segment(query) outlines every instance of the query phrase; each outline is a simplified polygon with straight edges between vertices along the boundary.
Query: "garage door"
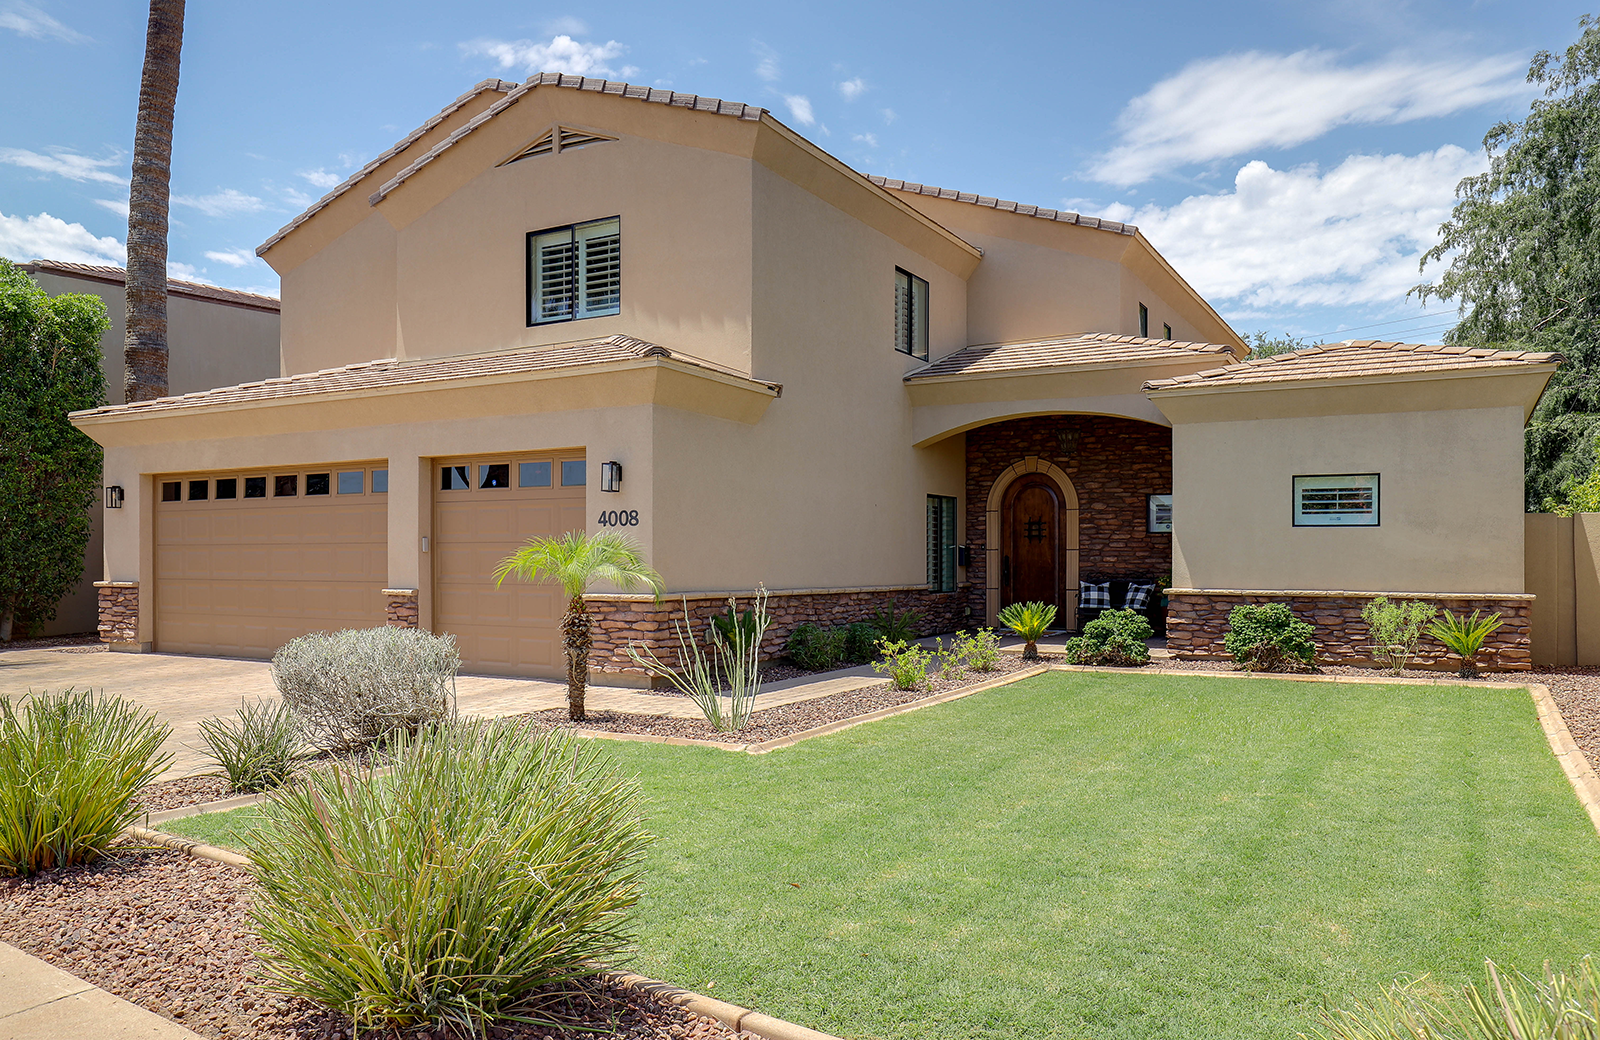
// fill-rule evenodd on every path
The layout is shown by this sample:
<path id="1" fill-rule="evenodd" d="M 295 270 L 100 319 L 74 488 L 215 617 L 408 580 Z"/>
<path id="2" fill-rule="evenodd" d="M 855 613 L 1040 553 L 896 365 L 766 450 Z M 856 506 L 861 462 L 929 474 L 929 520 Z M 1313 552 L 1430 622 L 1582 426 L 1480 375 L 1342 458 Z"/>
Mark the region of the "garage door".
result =
<path id="1" fill-rule="evenodd" d="M 584 529 L 586 468 L 581 452 L 571 451 L 441 460 L 434 466 L 434 630 L 456 636 L 465 671 L 495 675 L 558 677 L 566 673 L 558 628 L 566 603 L 559 585 L 531 585 L 510 577 L 497 589 L 491 575 L 499 561 L 533 537 L 546 537 Z"/>
<path id="2" fill-rule="evenodd" d="M 385 623 L 384 589 L 387 575 L 386 463 L 342 463 L 294 470 L 172 475 L 157 478 L 155 608 L 155 643 L 160 651 L 266 658 L 289 639 L 310 632 L 375 626 Z"/>

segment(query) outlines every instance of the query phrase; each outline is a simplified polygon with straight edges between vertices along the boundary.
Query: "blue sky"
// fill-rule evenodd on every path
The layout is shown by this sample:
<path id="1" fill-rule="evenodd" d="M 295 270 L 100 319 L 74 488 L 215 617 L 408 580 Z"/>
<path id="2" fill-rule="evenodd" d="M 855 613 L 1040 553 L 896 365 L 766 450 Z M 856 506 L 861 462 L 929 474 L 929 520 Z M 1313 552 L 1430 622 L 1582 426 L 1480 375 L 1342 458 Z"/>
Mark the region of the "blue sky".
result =
<path id="1" fill-rule="evenodd" d="M 858 170 L 1133 222 L 1239 331 L 1436 340 L 1454 313 L 1449 303 L 1425 310 L 1405 295 L 1462 178 L 1486 167 L 1480 140 L 1495 121 L 1521 117 L 1534 94 L 1523 78 L 1534 51 L 1568 46 L 1584 7 L 1561 0 L 1464 4 L 1386 0 L 1351 2 L 962 4 L 543 4 L 220 0 L 189 4 L 175 137 L 171 258 L 175 275 L 276 294 L 277 278 L 252 251 L 316 197 L 482 78 L 564 70 L 759 104 Z M 134 0 L 0 0 L 0 256 L 119 263 L 146 10 Z"/>

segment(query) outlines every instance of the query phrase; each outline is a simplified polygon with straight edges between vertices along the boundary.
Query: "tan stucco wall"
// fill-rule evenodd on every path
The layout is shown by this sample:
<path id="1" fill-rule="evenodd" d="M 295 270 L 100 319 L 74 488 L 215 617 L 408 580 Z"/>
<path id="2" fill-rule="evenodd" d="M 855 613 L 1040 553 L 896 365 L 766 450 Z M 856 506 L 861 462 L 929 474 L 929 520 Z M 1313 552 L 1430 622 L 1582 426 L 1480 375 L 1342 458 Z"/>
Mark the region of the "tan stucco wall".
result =
<path id="1" fill-rule="evenodd" d="M 1174 424 L 1174 586 L 1183 588 L 1512 593 L 1524 592 L 1522 407 L 1508 406 Z M 1292 527 L 1292 477 L 1301 474 L 1380 473 L 1380 527 Z"/>
<path id="2" fill-rule="evenodd" d="M 372 214 L 281 277 L 282 293 L 289 305 L 284 308 L 281 370 L 286 375 L 315 371 L 382 358 L 399 356 L 396 289 L 396 232 L 380 215 Z M 452 309 L 459 314 L 472 308 L 461 307 Z"/>
<path id="3" fill-rule="evenodd" d="M 1575 521 L 1582 518 L 1533 513 L 1525 515 L 1525 569 L 1526 591 L 1535 595 L 1531 614 L 1532 660 L 1536 665 L 1569 666 L 1578 663 L 1576 600 L 1578 578 L 1575 567 Z M 1582 543 L 1586 565 L 1584 580 L 1589 595 L 1585 597 L 1593 607 L 1600 607 L 1600 583 L 1594 567 L 1595 559 L 1589 540 L 1585 537 Z M 1591 642 L 1588 663 L 1596 663 L 1600 642 Z"/>

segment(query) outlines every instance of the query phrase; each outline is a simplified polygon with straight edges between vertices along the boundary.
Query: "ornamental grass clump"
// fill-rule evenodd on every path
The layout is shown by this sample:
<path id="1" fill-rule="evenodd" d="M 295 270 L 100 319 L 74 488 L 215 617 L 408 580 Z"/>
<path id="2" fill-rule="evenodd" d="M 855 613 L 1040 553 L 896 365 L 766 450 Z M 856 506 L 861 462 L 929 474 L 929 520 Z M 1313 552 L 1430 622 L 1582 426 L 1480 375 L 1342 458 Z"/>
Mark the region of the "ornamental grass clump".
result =
<path id="1" fill-rule="evenodd" d="M 122 830 L 140 816 L 137 793 L 164 771 L 172 756 L 158 752 L 171 730 L 151 713 L 119 698 L 70 689 L 57 693 L 31 693 L 15 702 L 0 698 L 0 876 L 24 876 L 51 869 L 89 862 L 99 858 Z"/>
<path id="2" fill-rule="evenodd" d="M 206 754 L 219 766 L 212 774 L 226 778 L 232 790 L 255 793 L 274 787 L 291 778 L 307 755 L 302 723 L 284 702 L 258 701 L 243 702 L 233 718 L 209 718 L 198 723 Z"/>
<path id="3" fill-rule="evenodd" d="M 1140 666 L 1148 664 L 1150 659 L 1148 641 L 1154 634 L 1147 618 L 1132 609 L 1105 610 L 1096 618 L 1085 625 L 1082 635 L 1069 640 L 1064 648 L 1068 663 L 1083 665 Z"/>
<path id="4" fill-rule="evenodd" d="M 1312 640 L 1315 630 L 1312 625 L 1296 618 L 1288 606 L 1282 603 L 1242 604 L 1233 608 L 1228 617 L 1229 629 L 1224 639 L 1224 647 L 1234 660 L 1247 671 L 1272 671 L 1287 667 L 1311 665 L 1316 652 L 1316 645 Z"/>
<path id="5" fill-rule="evenodd" d="M 278 650 L 272 660 L 272 676 L 280 695 L 303 724 L 306 740 L 334 753 L 367 746 L 395 732 L 411 732 L 454 715 L 455 678 L 461 664 L 454 637 L 412 629 L 380 627 L 331 633 L 314 633 L 293 639 Z"/>
<path id="6" fill-rule="evenodd" d="M 1427 631 L 1462 659 L 1458 672 L 1459 677 L 1465 679 L 1475 678 L 1478 674 L 1475 659 L 1487 638 L 1502 627 L 1500 613 L 1495 613 L 1486 618 L 1480 618 L 1480 612 L 1475 610 L 1470 617 L 1459 617 L 1447 611 L 1442 619 L 1434 620 Z"/>
<path id="7" fill-rule="evenodd" d="M 1435 985 L 1426 975 L 1385 987 L 1373 1002 L 1356 1001 L 1352 1008 L 1323 1012 L 1325 1030 L 1315 1031 L 1319 1040 L 1600 1040 L 1600 973 L 1590 957 L 1585 957 L 1571 974 L 1552 972 L 1547 965 L 1542 976 L 1534 977 L 1519 973 L 1502 973 L 1492 960 L 1486 962 L 1487 983 L 1482 990 L 1470 982 L 1457 993 Z"/>
<path id="8" fill-rule="evenodd" d="M 1039 602 L 1012 603 L 1000 610 L 997 616 L 999 623 L 1010 629 L 1025 641 L 1022 659 L 1028 661 L 1038 661 L 1037 640 L 1047 633 L 1056 616 L 1057 610 L 1056 605 Z"/>
<path id="9" fill-rule="evenodd" d="M 429 1027 L 479 1037 L 496 1021 L 539 1022 L 542 1001 L 558 996 L 562 983 L 600 973 L 629 947 L 628 914 L 639 898 L 643 855 L 653 839 L 644 828 L 638 784 L 622 777 L 594 745 L 554 731 L 539 734 L 512 720 L 442 723 L 393 738 L 389 775 L 378 778 L 369 767 L 329 769 L 275 792 L 263 808 L 263 823 L 246 843 L 256 869 L 255 923 L 266 946 L 260 957 L 270 986 L 352 1017 L 359 1036 L 367 1027 Z"/>
<path id="10" fill-rule="evenodd" d="M 1433 605 L 1415 600 L 1391 603 L 1382 595 L 1370 601 L 1362 610 L 1362 618 L 1368 625 L 1374 658 L 1388 661 L 1390 674 L 1398 676 L 1416 653 L 1425 627 L 1434 617 L 1437 611 Z"/>
<path id="11" fill-rule="evenodd" d="M 650 647 L 630 641 L 623 651 L 631 661 L 656 677 L 663 678 L 695 703 L 715 732 L 736 732 L 748 726 L 760 685 L 760 649 L 771 618 L 766 608 L 768 593 L 758 584 L 751 607 L 739 615 L 735 599 L 730 597 L 727 615 L 713 615 L 706 634 L 711 650 L 709 655 L 695 637 L 687 598 L 683 598 L 684 620 L 672 619 L 678 646 L 678 669 L 662 661 Z M 723 695 L 723 685 L 727 688 L 726 704 Z"/>

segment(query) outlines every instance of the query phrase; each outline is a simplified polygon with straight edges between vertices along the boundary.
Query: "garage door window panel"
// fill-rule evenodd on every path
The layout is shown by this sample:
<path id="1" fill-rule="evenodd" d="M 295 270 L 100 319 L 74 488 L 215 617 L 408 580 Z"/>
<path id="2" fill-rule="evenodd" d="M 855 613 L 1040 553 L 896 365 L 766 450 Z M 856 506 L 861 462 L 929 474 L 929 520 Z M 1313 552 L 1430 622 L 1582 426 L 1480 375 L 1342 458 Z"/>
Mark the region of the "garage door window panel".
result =
<path id="1" fill-rule="evenodd" d="M 313 473 L 306 476 L 306 496 L 325 496 L 330 494 L 330 473 Z"/>
<path id="2" fill-rule="evenodd" d="M 296 497 L 298 493 L 298 475 L 277 475 L 274 479 L 274 497 L 279 498 Z"/>

